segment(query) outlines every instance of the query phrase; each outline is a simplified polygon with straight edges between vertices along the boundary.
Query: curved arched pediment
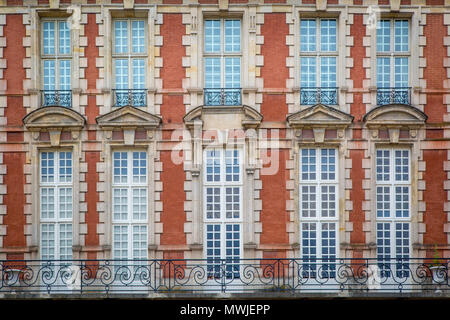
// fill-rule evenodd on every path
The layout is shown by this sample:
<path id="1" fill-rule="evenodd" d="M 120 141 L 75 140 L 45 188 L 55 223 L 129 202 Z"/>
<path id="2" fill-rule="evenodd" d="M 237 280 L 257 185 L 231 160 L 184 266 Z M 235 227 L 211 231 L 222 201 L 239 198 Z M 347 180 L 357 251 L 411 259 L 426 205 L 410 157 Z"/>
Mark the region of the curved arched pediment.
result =
<path id="1" fill-rule="evenodd" d="M 427 119 L 427 115 L 420 110 L 416 108 L 409 105 L 399 104 L 393 104 L 389 105 L 378 106 L 370 111 L 363 117 L 363 121 L 365 122 L 368 127 L 379 127 L 383 126 L 396 127 L 405 127 L 412 128 L 424 125 Z"/>
<path id="2" fill-rule="evenodd" d="M 65 107 L 55 106 L 50 107 L 46 107 L 37 109 L 33 111 L 28 114 L 23 118 L 23 122 L 26 128 L 30 130 L 39 131 L 45 129 L 53 128 L 57 128 L 73 130 L 80 130 L 84 126 L 86 121 L 84 117 L 80 114 L 72 109 Z"/>
<path id="3" fill-rule="evenodd" d="M 307 108 L 295 113 L 288 116 L 287 121 L 290 127 L 295 128 L 312 128 L 316 127 L 327 128 L 344 128 L 351 124 L 353 120 L 353 116 L 334 108 L 322 104 L 318 104 L 311 107 Z"/>
<path id="4" fill-rule="evenodd" d="M 111 130 L 121 128 L 141 128 L 150 129 L 158 127 L 162 121 L 160 117 L 140 109 L 130 106 L 125 106 L 116 109 L 106 114 L 100 116 L 96 118 L 96 121 L 99 126 L 104 129 L 109 129 Z"/>
<path id="5" fill-rule="evenodd" d="M 246 105 L 242 106 L 232 106 L 222 107 L 200 106 L 193 109 L 184 116 L 184 121 L 187 127 L 192 128 L 195 123 L 201 123 L 205 129 L 223 129 L 256 128 L 260 125 L 263 117 L 258 111 L 251 107 Z"/>

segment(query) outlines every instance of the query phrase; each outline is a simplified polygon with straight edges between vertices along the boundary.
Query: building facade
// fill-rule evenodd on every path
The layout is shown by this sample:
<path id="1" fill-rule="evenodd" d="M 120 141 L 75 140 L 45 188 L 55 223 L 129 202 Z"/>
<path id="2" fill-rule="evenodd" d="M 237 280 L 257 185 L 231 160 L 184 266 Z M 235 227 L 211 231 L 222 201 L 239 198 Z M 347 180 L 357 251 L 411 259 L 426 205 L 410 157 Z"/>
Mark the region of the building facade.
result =
<path id="1" fill-rule="evenodd" d="M 100 265 L 111 267 L 108 272 L 118 274 L 121 260 L 131 274 L 141 267 L 157 263 L 160 280 L 170 278 L 170 271 L 186 280 L 196 268 L 203 272 L 195 287 L 223 291 L 225 286 L 239 281 L 239 289 L 256 287 L 301 290 L 316 282 L 358 284 L 358 278 L 367 290 L 367 271 L 373 263 L 379 284 L 393 283 L 394 292 L 420 268 L 421 277 L 411 280 L 423 288 L 431 272 L 428 260 L 438 255 L 448 271 L 450 229 L 449 216 L 450 160 L 450 2 L 421 0 L 375 1 L 337 0 L 329 1 L 253 0 L 1 0 L 0 5 L 0 249 L 4 284 L 14 278 L 10 270 L 21 270 L 17 279 L 27 291 L 43 282 L 41 269 L 28 284 L 21 273 L 36 261 L 42 264 L 58 261 L 77 261 L 82 273 L 88 260 L 93 266 L 87 279 L 94 279 Z M 182 290 L 185 282 L 175 280 L 168 289 Z M 150 292 L 163 288 L 152 282 Z"/>

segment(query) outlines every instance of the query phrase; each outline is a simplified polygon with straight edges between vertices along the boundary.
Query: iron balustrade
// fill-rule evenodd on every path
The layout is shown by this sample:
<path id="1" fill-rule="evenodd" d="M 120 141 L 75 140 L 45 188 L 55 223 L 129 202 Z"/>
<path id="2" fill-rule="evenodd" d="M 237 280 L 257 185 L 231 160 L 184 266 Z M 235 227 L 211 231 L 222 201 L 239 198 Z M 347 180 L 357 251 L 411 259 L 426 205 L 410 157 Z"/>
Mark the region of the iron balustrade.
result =
<path id="1" fill-rule="evenodd" d="M 411 87 L 384 87 L 382 88 L 377 88 L 377 105 L 398 104 L 410 104 L 411 100 Z"/>
<path id="2" fill-rule="evenodd" d="M 113 89 L 113 93 L 114 101 L 113 105 L 116 107 L 130 106 L 137 107 L 147 107 L 147 89 Z"/>
<path id="3" fill-rule="evenodd" d="M 241 105 L 241 88 L 204 88 L 204 106 L 234 106 Z"/>
<path id="4" fill-rule="evenodd" d="M 305 87 L 300 89 L 300 105 L 314 105 L 318 104 L 333 105 L 338 105 L 338 87 Z"/>
<path id="5" fill-rule="evenodd" d="M 421 293 L 439 290 L 445 294 L 450 294 L 449 274 L 450 258 L 440 258 L 438 267 L 430 264 L 432 259 L 375 259 L 310 259 L 234 259 L 220 259 L 112 260 L 12 260 L 0 261 L 0 293 L 83 294 L 109 294 L 122 293 L 126 294 L 177 293 L 193 294 L 198 292 L 207 293 L 238 292 L 265 293 L 276 292 L 307 293 L 360 292 L 364 294 L 390 292 L 398 293 L 411 292 Z"/>
<path id="6" fill-rule="evenodd" d="M 55 106 L 59 106 L 71 108 L 72 106 L 72 91 L 70 90 L 42 90 L 41 93 L 41 106 L 44 107 Z"/>

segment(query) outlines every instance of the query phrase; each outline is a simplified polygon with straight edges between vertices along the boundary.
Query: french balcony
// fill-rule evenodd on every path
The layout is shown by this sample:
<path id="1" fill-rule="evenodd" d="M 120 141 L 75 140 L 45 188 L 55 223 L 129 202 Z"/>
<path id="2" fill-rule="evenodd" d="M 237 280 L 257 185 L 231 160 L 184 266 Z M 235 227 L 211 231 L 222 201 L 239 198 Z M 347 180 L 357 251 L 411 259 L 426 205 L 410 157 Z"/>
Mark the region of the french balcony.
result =
<path id="1" fill-rule="evenodd" d="M 331 105 L 338 105 L 338 87 L 301 87 L 300 90 L 300 105 L 314 105 L 318 104 Z"/>
<path id="2" fill-rule="evenodd" d="M 72 107 L 72 91 L 70 90 L 42 90 L 41 93 L 41 107 L 60 106 L 70 108 Z"/>
<path id="3" fill-rule="evenodd" d="M 120 294 L 144 294 L 150 298 L 153 294 L 180 295 L 195 296 L 199 294 L 220 293 L 249 293 L 253 298 L 259 294 L 279 296 L 284 294 L 301 296 L 309 293 L 348 296 L 350 291 L 352 296 L 383 295 L 414 295 L 418 296 L 438 294 L 450 297 L 449 272 L 450 260 L 446 258 L 439 259 L 439 264 L 430 264 L 432 259 L 389 259 L 381 261 L 377 259 L 341 259 L 337 258 L 319 259 L 242 259 L 230 258 L 228 259 L 198 259 L 140 260 L 14 260 L 0 261 L 0 294 L 15 294 L 16 298 L 25 295 L 75 294 L 90 297 L 97 295 Z"/>
<path id="4" fill-rule="evenodd" d="M 113 100 L 114 98 L 113 105 L 115 107 L 121 107 L 129 105 L 135 107 L 147 107 L 147 89 L 113 89 Z"/>
<path id="5" fill-rule="evenodd" d="M 377 105 L 400 104 L 405 104 L 409 105 L 411 102 L 411 87 L 383 87 L 381 88 L 377 88 Z"/>
<path id="6" fill-rule="evenodd" d="M 242 104 L 241 99 L 241 88 L 204 88 L 204 106 L 237 106 Z"/>

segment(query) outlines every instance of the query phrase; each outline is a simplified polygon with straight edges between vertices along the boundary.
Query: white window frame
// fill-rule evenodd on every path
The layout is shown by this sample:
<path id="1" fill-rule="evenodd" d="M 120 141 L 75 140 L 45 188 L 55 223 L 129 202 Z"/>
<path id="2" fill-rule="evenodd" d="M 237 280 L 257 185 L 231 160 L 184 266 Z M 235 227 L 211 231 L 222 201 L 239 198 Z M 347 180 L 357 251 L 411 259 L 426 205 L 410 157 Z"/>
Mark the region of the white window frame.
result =
<path id="1" fill-rule="evenodd" d="M 379 255 L 378 250 L 378 231 L 379 233 L 378 226 L 381 223 L 389 223 L 390 241 L 389 245 L 390 253 L 390 261 L 385 262 L 394 267 L 389 271 L 395 271 L 395 264 L 393 262 L 397 257 L 396 249 L 397 249 L 396 241 L 398 240 L 396 236 L 396 228 L 397 224 L 407 224 L 409 236 L 408 243 L 408 257 L 412 258 L 412 247 L 411 242 L 412 238 L 411 219 L 411 204 L 412 196 L 411 173 L 411 157 L 412 151 L 408 148 L 397 147 L 393 148 L 387 147 L 376 148 L 375 163 L 375 209 L 376 227 L 375 227 L 377 247 L 377 260 L 384 257 Z M 409 191 L 408 196 L 408 217 L 396 217 L 395 213 L 396 208 L 395 187 L 408 187 Z M 395 171 L 396 167 L 395 162 L 395 151 L 408 151 L 408 179 L 399 181 L 395 179 Z M 390 187 L 389 200 L 389 217 L 378 217 L 378 187 Z M 389 180 L 378 180 L 377 175 L 378 163 L 378 151 L 389 151 Z M 405 255 L 402 251 L 401 256 Z"/>
<path id="2" fill-rule="evenodd" d="M 136 258 L 133 253 L 134 248 L 133 243 L 133 228 L 136 226 L 146 226 L 145 240 L 146 244 L 145 249 L 145 257 L 138 257 L 137 259 L 148 259 L 149 227 L 149 197 L 148 193 L 149 189 L 149 168 L 148 151 L 139 149 L 133 150 L 125 150 L 117 149 L 111 151 L 112 163 L 112 177 L 111 192 L 112 202 L 111 219 L 112 225 L 111 229 L 112 241 L 112 259 L 119 261 L 124 259 L 129 260 L 134 260 Z M 133 219 L 133 190 L 140 189 L 145 190 L 146 203 L 146 219 Z M 136 183 L 133 182 L 133 152 L 145 153 L 146 169 L 145 181 Z M 114 163 L 114 156 L 116 152 L 122 153 L 126 153 L 127 157 L 127 182 L 115 182 Z M 116 203 L 114 197 L 114 191 L 117 189 L 127 189 L 127 219 L 116 219 L 114 206 Z M 115 239 L 115 233 L 114 229 L 116 227 L 127 226 L 127 257 L 116 257 L 115 254 L 116 250 Z"/>
<path id="3" fill-rule="evenodd" d="M 71 90 L 72 86 L 72 80 L 73 64 L 72 60 L 73 44 L 72 33 L 69 26 L 69 38 L 70 44 L 69 53 L 65 54 L 59 53 L 59 44 L 60 40 L 59 33 L 59 22 L 67 22 L 67 19 L 41 19 L 41 31 L 40 35 L 41 43 L 41 48 L 40 52 L 41 60 L 41 67 L 42 73 L 41 77 L 42 89 L 51 91 L 62 90 Z M 55 30 L 54 47 L 55 51 L 54 54 L 45 54 L 44 49 L 44 24 L 52 21 L 55 25 Z M 45 89 L 45 69 L 44 67 L 45 61 L 55 61 L 55 89 Z M 69 88 L 67 89 L 61 89 L 60 76 L 60 70 L 59 61 L 69 61 L 70 65 L 70 74 L 69 72 L 70 79 L 68 84 Z"/>
<path id="4" fill-rule="evenodd" d="M 322 147 L 302 146 L 299 150 L 299 192 L 299 221 L 300 243 L 300 255 L 306 265 L 304 276 L 315 277 L 319 268 L 313 264 L 319 263 L 319 267 L 325 265 L 323 258 L 322 235 L 324 223 L 334 223 L 335 227 L 335 257 L 333 259 L 336 263 L 339 256 L 339 174 L 339 149 L 336 147 Z M 305 257 L 303 253 L 304 248 L 303 243 L 303 228 L 304 224 L 315 224 L 316 228 L 316 252 L 314 258 Z M 315 206 L 315 217 L 304 217 L 302 205 L 302 186 L 316 186 Z M 335 190 L 334 199 L 334 217 L 322 217 L 322 193 L 321 186 L 334 186 Z M 315 150 L 315 168 L 316 179 L 302 179 L 303 169 L 302 150 Z M 322 158 L 321 154 L 322 150 L 334 150 L 334 173 L 334 179 L 324 180 L 321 178 L 322 172 Z M 319 277 L 337 277 L 337 271 L 335 267 L 329 271 L 325 269 L 326 273 L 318 274 Z"/>
<path id="5" fill-rule="evenodd" d="M 411 19 L 405 18 L 383 18 L 379 21 L 390 21 L 390 51 L 378 51 L 378 34 L 376 33 L 375 49 L 376 51 L 376 83 L 378 88 L 378 58 L 389 58 L 390 68 L 390 83 L 389 87 L 395 87 L 395 58 L 407 58 L 408 62 L 408 83 L 407 87 L 411 86 L 411 67 L 412 62 L 411 55 L 411 36 L 412 32 L 411 25 Z M 408 51 L 395 51 L 395 21 L 408 21 Z"/>
<path id="6" fill-rule="evenodd" d="M 118 18 L 112 20 L 112 45 L 111 52 L 112 50 L 113 70 L 112 69 L 114 88 L 117 89 L 116 72 L 116 64 L 117 60 L 127 60 L 128 70 L 128 88 L 124 88 L 120 90 L 134 89 L 133 76 L 133 60 L 144 60 L 144 83 L 143 88 L 135 88 L 140 90 L 147 89 L 147 73 L 149 72 L 148 65 L 148 46 L 149 44 L 148 23 L 147 19 L 143 18 L 132 18 L 130 19 Z M 127 42 L 128 52 L 126 53 L 118 53 L 115 51 L 116 45 L 115 22 L 118 21 L 127 21 L 127 36 L 128 44 Z M 142 21 L 144 25 L 144 52 L 134 53 L 132 51 L 133 40 L 132 33 L 132 25 L 133 21 Z"/>
<path id="7" fill-rule="evenodd" d="M 239 87 L 235 88 L 241 88 L 243 79 L 242 80 L 243 53 L 243 26 L 242 19 L 238 18 L 204 18 L 204 31 L 206 28 L 206 21 L 213 20 L 220 21 L 220 52 L 207 52 L 205 40 L 206 34 L 203 35 L 203 64 L 204 68 L 203 77 L 203 85 L 206 89 L 206 58 L 216 58 L 220 59 L 220 87 L 215 89 L 233 89 L 226 87 L 226 71 L 225 60 L 228 58 L 239 58 L 240 64 L 240 72 Z M 225 20 L 236 20 L 240 21 L 240 52 L 225 52 Z"/>
<path id="8" fill-rule="evenodd" d="M 39 221 L 40 249 L 40 259 L 45 260 L 60 260 L 61 258 L 60 233 L 62 225 L 70 225 L 72 237 L 70 247 L 70 260 L 73 259 L 72 247 L 74 234 L 74 224 L 73 220 L 74 212 L 74 159 L 72 150 L 40 150 L 39 153 Z M 43 225 L 54 225 L 54 252 L 53 257 L 43 255 L 44 246 L 43 241 Z M 54 160 L 53 172 L 54 180 L 50 182 L 44 182 L 42 172 L 43 153 L 54 153 Z M 60 190 L 71 188 L 71 204 L 70 202 L 71 212 L 70 217 L 60 218 Z M 71 153 L 71 167 L 70 181 L 60 181 L 60 155 L 64 152 Z M 42 200 L 43 198 L 43 189 L 54 189 L 53 197 L 54 197 L 53 209 L 54 217 L 52 218 L 47 218 L 43 217 L 43 206 L 45 205 Z"/>
<path id="9" fill-rule="evenodd" d="M 203 234 L 204 240 L 204 251 L 203 256 L 207 259 L 216 259 L 213 257 L 208 257 L 207 252 L 208 248 L 207 243 L 207 225 L 220 225 L 220 260 L 228 259 L 226 252 L 226 225 L 239 225 L 239 232 L 240 236 L 239 241 L 239 259 L 243 259 L 243 246 L 244 234 L 243 230 L 244 212 L 243 207 L 244 203 L 243 198 L 243 191 L 244 187 L 243 182 L 243 160 L 243 152 L 242 148 L 205 148 L 203 151 L 203 184 L 202 188 L 203 198 L 203 218 L 204 230 Z M 226 205 L 225 192 L 227 187 L 238 187 L 240 191 L 239 194 L 239 218 L 226 218 Z M 208 182 L 206 178 L 207 176 L 207 151 L 220 151 L 220 182 Z M 225 177 L 226 165 L 225 159 L 226 157 L 226 151 L 237 151 L 239 158 L 239 182 L 233 181 L 227 182 Z M 209 219 L 207 216 L 207 189 L 212 187 L 220 189 L 220 218 L 215 218 Z M 214 276 L 212 271 L 208 271 L 210 277 Z M 233 273 L 237 272 L 235 268 L 233 268 Z M 229 258 L 233 260 L 237 258 Z M 212 266 L 217 265 L 213 263 Z"/>

